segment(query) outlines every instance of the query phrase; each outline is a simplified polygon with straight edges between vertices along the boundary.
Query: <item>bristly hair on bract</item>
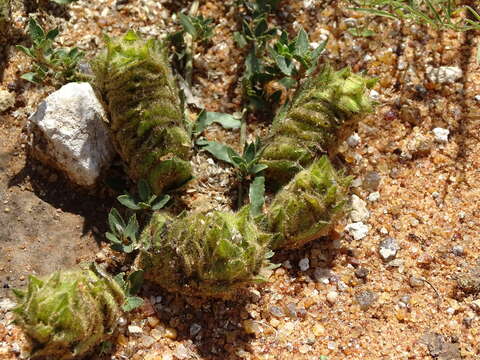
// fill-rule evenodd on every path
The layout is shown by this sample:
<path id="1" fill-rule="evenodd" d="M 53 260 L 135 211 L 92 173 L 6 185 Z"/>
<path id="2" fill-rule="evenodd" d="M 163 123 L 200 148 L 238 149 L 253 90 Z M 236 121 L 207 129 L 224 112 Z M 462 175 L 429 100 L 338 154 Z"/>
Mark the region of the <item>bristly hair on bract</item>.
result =
<path id="1" fill-rule="evenodd" d="M 126 165 L 129 176 L 135 181 L 146 178 L 156 195 L 182 186 L 192 178 L 192 169 L 189 161 L 192 149 L 191 140 L 184 127 L 184 118 L 183 105 L 179 95 L 179 90 L 169 64 L 165 47 L 160 41 L 154 39 L 144 40 L 132 30 L 118 38 L 106 38 L 106 49 L 91 62 L 95 75 L 95 84 L 111 116 L 110 125 L 115 146 Z"/>
<path id="2" fill-rule="evenodd" d="M 89 269 L 79 269 L 64 271 L 58 271 L 45 278 L 41 279 L 30 275 L 27 290 L 14 290 L 20 304 L 13 310 L 16 316 L 15 322 L 22 327 L 33 343 L 33 348 L 30 359 L 38 359 L 59 360 L 81 358 L 90 353 L 115 330 L 119 318 L 122 313 L 121 306 L 124 300 L 124 292 L 114 279 L 92 265 Z"/>
<path id="3" fill-rule="evenodd" d="M 291 102 L 280 109 L 275 118 L 260 162 L 268 166 L 265 172 L 266 181 L 275 189 L 289 182 L 294 175 L 309 165 L 322 154 L 334 155 L 337 150 L 338 145 L 352 133 L 356 125 L 365 115 L 373 110 L 373 105 L 369 98 L 369 90 L 375 84 L 376 80 L 354 73 L 348 68 L 336 72 L 329 66 L 325 66 L 318 75 L 306 81 L 303 86 L 299 89 Z"/>
<path id="4" fill-rule="evenodd" d="M 328 234 L 335 223 L 346 212 L 347 196 L 349 187 L 352 179 L 335 170 L 327 156 L 322 156 L 308 168 L 300 172 L 281 190 L 277 193 L 266 215 L 268 231 L 275 234 L 271 246 L 273 250 L 281 248 L 298 248 L 311 241 Z"/>
<path id="5" fill-rule="evenodd" d="M 163 213 L 156 213 L 142 235 L 151 244 L 149 250 L 140 253 L 136 262 L 136 267 L 145 270 L 145 279 L 155 283 L 170 291 L 196 296 L 205 297 L 229 298 L 240 288 L 251 284 L 265 282 L 270 270 L 275 267 L 268 261 L 273 254 L 269 249 L 272 235 L 260 230 L 251 217 L 248 205 L 237 212 L 216 211 L 208 213 L 191 213 L 173 219 Z"/>

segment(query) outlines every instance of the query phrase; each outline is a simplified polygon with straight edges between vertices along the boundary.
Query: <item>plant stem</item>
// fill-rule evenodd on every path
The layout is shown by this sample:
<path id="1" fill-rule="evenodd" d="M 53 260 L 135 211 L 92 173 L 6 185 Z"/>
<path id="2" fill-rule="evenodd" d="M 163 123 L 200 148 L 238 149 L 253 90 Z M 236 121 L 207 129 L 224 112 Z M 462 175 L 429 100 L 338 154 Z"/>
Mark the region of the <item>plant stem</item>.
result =
<path id="1" fill-rule="evenodd" d="M 186 51 L 185 80 L 189 87 L 193 86 L 192 85 L 193 67 L 193 58 L 195 53 L 196 43 L 193 38 L 189 33 L 185 33 L 185 38 L 184 36 L 186 47 Z M 196 16 L 199 6 L 199 1 L 197 0 L 193 2 L 189 11 L 189 16 Z"/>

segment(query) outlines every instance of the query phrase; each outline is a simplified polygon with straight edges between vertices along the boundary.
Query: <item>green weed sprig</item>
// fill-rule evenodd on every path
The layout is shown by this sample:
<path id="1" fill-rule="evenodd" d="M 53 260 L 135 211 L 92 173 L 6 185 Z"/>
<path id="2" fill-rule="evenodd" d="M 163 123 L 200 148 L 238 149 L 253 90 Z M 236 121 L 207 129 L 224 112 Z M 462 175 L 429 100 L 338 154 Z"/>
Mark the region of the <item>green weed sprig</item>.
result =
<path id="1" fill-rule="evenodd" d="M 47 31 L 42 28 L 34 18 L 30 18 L 28 28 L 28 33 L 32 41 L 32 46 L 28 48 L 17 44 L 17 48 L 35 61 L 32 66 L 33 71 L 22 75 L 21 78 L 34 83 L 40 83 L 50 77 L 57 83 L 64 83 L 76 80 L 79 76 L 76 70 L 79 61 L 83 58 L 84 54 L 76 47 L 70 49 L 56 48 L 54 46 L 55 39 L 59 34 L 59 29 L 57 28 Z"/>

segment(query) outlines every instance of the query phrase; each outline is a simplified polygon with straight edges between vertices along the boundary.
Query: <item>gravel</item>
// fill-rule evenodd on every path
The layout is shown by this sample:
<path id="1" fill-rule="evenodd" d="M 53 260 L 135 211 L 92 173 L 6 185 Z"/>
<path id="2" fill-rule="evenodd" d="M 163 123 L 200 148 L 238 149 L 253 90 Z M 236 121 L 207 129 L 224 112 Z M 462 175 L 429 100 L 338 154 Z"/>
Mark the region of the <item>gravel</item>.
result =
<path id="1" fill-rule="evenodd" d="M 448 138 L 450 131 L 447 129 L 437 127 L 432 130 L 436 142 L 441 143 L 446 143 L 448 142 Z"/>
<path id="2" fill-rule="evenodd" d="M 382 259 L 386 262 L 390 261 L 394 259 L 399 249 L 399 246 L 396 240 L 397 239 L 391 238 L 393 237 L 388 237 L 379 244 L 379 253 Z"/>
<path id="3" fill-rule="evenodd" d="M 377 301 L 378 297 L 378 295 L 374 292 L 369 290 L 365 290 L 357 293 L 356 293 L 355 297 L 357 302 L 362 310 L 367 310 Z"/>

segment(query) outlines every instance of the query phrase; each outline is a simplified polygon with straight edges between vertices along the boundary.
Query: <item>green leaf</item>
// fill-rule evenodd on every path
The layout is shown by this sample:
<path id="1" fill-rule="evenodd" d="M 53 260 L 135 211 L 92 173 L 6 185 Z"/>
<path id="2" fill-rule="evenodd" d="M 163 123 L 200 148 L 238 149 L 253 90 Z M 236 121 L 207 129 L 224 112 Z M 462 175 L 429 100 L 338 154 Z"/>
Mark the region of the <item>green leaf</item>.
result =
<path id="1" fill-rule="evenodd" d="M 35 57 L 31 50 L 31 49 L 25 47 L 21 45 L 16 45 L 16 48 L 24 53 L 28 56 L 33 58 Z"/>
<path id="2" fill-rule="evenodd" d="M 140 207 L 139 207 L 133 198 L 130 194 L 125 194 L 117 197 L 117 200 L 123 205 L 128 208 L 132 210 L 139 210 L 142 208 Z"/>
<path id="3" fill-rule="evenodd" d="M 178 13 L 179 20 L 184 30 L 188 33 L 195 39 L 196 39 L 198 35 L 195 27 L 192 21 L 191 17 L 181 13 Z"/>
<path id="4" fill-rule="evenodd" d="M 265 189 L 265 178 L 262 176 L 257 176 L 251 184 L 249 190 L 249 196 L 251 205 L 250 212 L 251 216 L 257 216 L 262 214 L 262 210 L 265 200 L 264 201 Z"/>
<path id="5" fill-rule="evenodd" d="M 371 37 L 375 35 L 376 34 L 374 31 L 367 28 L 360 28 L 356 27 L 354 28 L 350 28 L 346 30 L 352 35 L 358 37 Z"/>
<path id="6" fill-rule="evenodd" d="M 30 73 L 26 73 L 22 75 L 21 74 L 21 78 L 30 82 L 35 83 L 39 83 L 39 81 L 37 77 L 37 74 L 33 72 L 28 72 Z"/>
<path id="7" fill-rule="evenodd" d="M 200 139 L 196 141 L 197 145 L 202 146 L 202 150 L 209 152 L 213 156 L 218 159 L 228 163 L 232 165 L 236 164 L 231 160 L 230 153 L 233 151 L 236 155 L 236 152 L 230 147 L 226 145 L 213 141 L 208 141 L 204 139 Z"/>
<path id="8" fill-rule="evenodd" d="M 124 231 L 124 235 L 128 238 L 134 243 L 136 242 L 136 239 L 139 228 L 139 224 L 135 214 L 129 218 L 129 221 L 127 226 Z"/>
<path id="9" fill-rule="evenodd" d="M 295 68 L 294 63 L 287 59 L 283 56 L 278 54 L 273 48 L 269 48 L 269 52 L 271 56 L 282 73 L 288 76 L 291 76 L 293 71 Z"/>
<path id="10" fill-rule="evenodd" d="M 241 125 L 241 121 L 232 115 L 224 113 L 214 112 L 209 112 L 202 110 L 195 124 L 194 133 L 196 135 L 198 135 L 204 131 L 207 127 L 213 123 L 217 123 L 221 125 L 224 129 L 238 129 Z"/>
<path id="11" fill-rule="evenodd" d="M 138 183 L 138 190 L 141 201 L 146 202 L 150 198 L 152 191 L 151 193 L 151 189 L 148 183 L 145 179 L 141 179 Z"/>
<path id="12" fill-rule="evenodd" d="M 128 276 L 127 280 L 129 284 L 129 295 L 133 295 L 137 294 L 140 290 L 143 284 L 144 278 L 144 271 L 142 270 L 137 270 L 133 272 Z"/>
<path id="13" fill-rule="evenodd" d="M 308 54 L 310 47 L 308 34 L 306 32 L 302 27 L 299 32 L 295 41 L 295 49 L 294 54 L 303 57 Z"/>
<path id="14" fill-rule="evenodd" d="M 106 233 L 106 237 L 111 243 L 116 244 L 121 244 L 121 240 L 116 236 L 112 233 L 108 232 Z"/>
<path id="15" fill-rule="evenodd" d="M 233 36 L 234 40 L 239 48 L 241 49 L 245 47 L 248 43 L 245 37 L 239 32 L 234 32 Z"/>
<path id="16" fill-rule="evenodd" d="M 110 228 L 113 232 L 114 234 L 119 235 L 119 232 L 124 230 L 126 226 L 125 222 L 120 214 L 117 209 L 113 208 L 112 208 L 108 216 L 108 220 Z"/>
<path id="17" fill-rule="evenodd" d="M 37 22 L 34 18 L 30 17 L 29 24 L 29 29 L 28 31 L 30 36 L 35 43 L 38 43 L 45 39 L 45 33 L 43 29 Z"/>
<path id="18" fill-rule="evenodd" d="M 143 305 L 144 301 L 142 298 L 135 296 L 130 296 L 126 298 L 124 303 L 122 306 L 123 311 L 128 312 L 129 312 Z"/>
<path id="19" fill-rule="evenodd" d="M 53 41 L 58 35 L 59 34 L 59 30 L 60 29 L 56 28 L 54 29 L 53 29 L 49 31 L 48 32 L 46 36 L 46 39 Z"/>
<path id="20" fill-rule="evenodd" d="M 269 167 L 267 166 L 269 165 L 261 164 L 256 164 L 251 168 L 250 173 L 254 175 L 259 173 Z"/>
<path id="21" fill-rule="evenodd" d="M 167 204 L 171 197 L 168 195 L 164 195 L 163 197 L 152 206 L 152 210 L 156 211 L 161 209 Z"/>

